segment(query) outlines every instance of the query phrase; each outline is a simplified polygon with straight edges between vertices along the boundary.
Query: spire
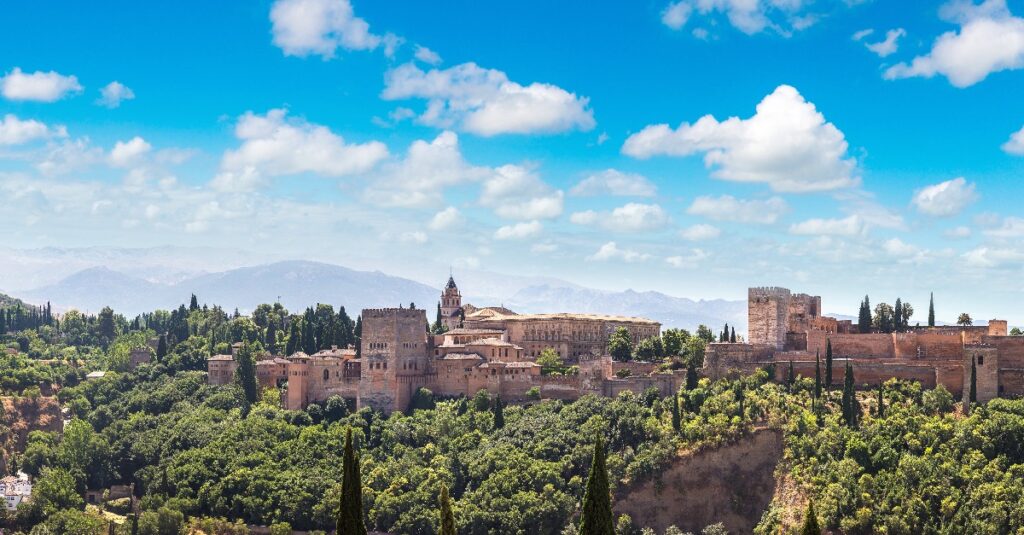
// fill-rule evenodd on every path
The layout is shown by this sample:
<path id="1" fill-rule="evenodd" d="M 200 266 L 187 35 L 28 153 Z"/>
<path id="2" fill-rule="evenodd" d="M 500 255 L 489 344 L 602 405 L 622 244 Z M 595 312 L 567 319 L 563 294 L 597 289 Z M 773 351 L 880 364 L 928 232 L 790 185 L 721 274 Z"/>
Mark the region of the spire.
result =
<path id="1" fill-rule="evenodd" d="M 454 277 L 450 275 L 449 279 L 446 286 L 446 289 L 453 289 L 457 288 L 456 284 L 453 278 Z"/>

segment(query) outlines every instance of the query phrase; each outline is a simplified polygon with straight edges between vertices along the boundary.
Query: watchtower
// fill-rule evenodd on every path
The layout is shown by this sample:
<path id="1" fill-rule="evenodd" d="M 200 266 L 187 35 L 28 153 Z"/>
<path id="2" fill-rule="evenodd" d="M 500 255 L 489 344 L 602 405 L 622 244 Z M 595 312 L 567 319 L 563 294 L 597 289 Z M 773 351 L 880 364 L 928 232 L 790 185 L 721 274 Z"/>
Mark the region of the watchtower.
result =
<path id="1" fill-rule="evenodd" d="M 451 275 L 441 295 L 440 301 L 441 309 L 441 319 L 446 330 L 451 330 L 461 326 L 462 313 L 461 296 L 460 292 L 452 276 Z"/>
<path id="2" fill-rule="evenodd" d="M 367 406 L 387 412 L 405 409 L 415 390 L 424 384 L 429 364 L 428 360 L 429 350 L 425 326 L 427 322 L 425 311 L 421 309 L 387 308 L 383 309 L 366 309 L 362 311 L 361 361 L 358 403 L 360 407 Z"/>
<path id="3" fill-rule="evenodd" d="M 777 287 L 758 287 L 748 289 L 748 336 L 751 344 L 766 344 L 780 350 L 784 348 L 789 324 L 789 312 L 792 296 L 788 289 Z"/>

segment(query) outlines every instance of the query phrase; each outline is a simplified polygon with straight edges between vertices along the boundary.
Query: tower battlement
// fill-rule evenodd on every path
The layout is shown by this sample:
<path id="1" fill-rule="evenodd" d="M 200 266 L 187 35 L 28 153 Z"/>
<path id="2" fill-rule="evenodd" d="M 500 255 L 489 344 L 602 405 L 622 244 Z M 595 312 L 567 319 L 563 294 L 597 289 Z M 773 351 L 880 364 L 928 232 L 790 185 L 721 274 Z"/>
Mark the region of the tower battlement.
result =
<path id="1" fill-rule="evenodd" d="M 789 299 L 792 295 L 789 289 L 781 287 L 752 287 L 748 289 L 748 299 L 762 298 L 763 299 L 768 298 L 785 299 Z"/>
<path id="2" fill-rule="evenodd" d="M 383 318 L 396 317 L 409 318 L 426 317 L 424 309 L 396 308 L 372 308 L 372 309 L 362 309 L 362 316 L 364 321 L 369 318 Z"/>

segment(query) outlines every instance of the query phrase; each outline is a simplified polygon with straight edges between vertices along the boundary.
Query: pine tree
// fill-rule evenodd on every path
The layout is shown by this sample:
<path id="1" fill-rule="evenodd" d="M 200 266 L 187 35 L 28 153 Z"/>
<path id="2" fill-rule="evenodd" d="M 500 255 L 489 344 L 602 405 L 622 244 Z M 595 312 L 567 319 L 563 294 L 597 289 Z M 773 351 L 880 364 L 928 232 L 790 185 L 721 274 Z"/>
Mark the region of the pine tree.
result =
<path id="1" fill-rule="evenodd" d="M 499 394 L 496 398 L 493 407 L 493 411 L 494 429 L 496 430 L 500 429 L 504 427 L 505 423 L 503 408 L 503 404 Z"/>
<path id="2" fill-rule="evenodd" d="M 604 448 L 602 441 L 599 437 L 596 442 L 582 507 L 581 521 L 578 531 L 578 535 L 614 535 L 614 529 L 610 499 L 609 487 Z"/>
<path id="3" fill-rule="evenodd" d="M 346 433 L 343 458 L 343 474 L 341 500 L 336 528 L 338 535 L 366 535 L 367 531 L 363 520 L 361 484 L 360 471 L 352 440 L 352 431 L 350 427 Z"/>
<path id="4" fill-rule="evenodd" d="M 250 404 L 256 403 L 258 396 L 258 385 L 256 376 L 255 361 L 255 353 L 254 349 L 249 342 L 244 342 L 235 357 L 238 363 L 236 370 L 236 379 L 241 387 L 247 402 Z"/>
<path id="5" fill-rule="evenodd" d="M 451 502 L 447 486 L 442 483 L 440 491 L 440 528 L 438 532 L 439 535 L 456 535 L 455 521 L 451 506 Z"/>
<path id="6" fill-rule="evenodd" d="M 156 353 L 156 358 L 157 362 L 162 362 L 166 356 L 168 351 L 167 342 L 167 338 L 166 334 L 161 334 L 159 338 Z"/>
<path id="7" fill-rule="evenodd" d="M 674 394 L 671 397 L 671 413 L 672 421 L 671 421 L 673 430 L 678 433 L 681 429 L 681 415 L 680 413 L 678 396 Z"/>
<path id="8" fill-rule="evenodd" d="M 814 398 L 816 401 L 821 395 L 822 390 L 821 375 L 821 370 L 820 353 L 816 353 L 815 381 Z"/>
<path id="9" fill-rule="evenodd" d="M 977 394 L 976 371 L 976 362 L 974 357 L 972 357 L 971 368 L 970 382 L 969 389 L 969 401 L 973 403 L 977 402 Z"/>
<path id="10" fill-rule="evenodd" d="M 825 381 L 825 388 L 830 393 L 833 382 L 833 353 L 830 339 L 828 339 L 826 349 L 826 358 Z"/>
<path id="11" fill-rule="evenodd" d="M 880 383 L 878 388 L 877 411 L 877 415 L 879 418 L 883 418 L 885 413 L 885 409 L 883 393 L 884 385 Z"/>
<path id="12" fill-rule="evenodd" d="M 935 321 L 934 298 L 934 294 L 930 293 L 929 309 L 928 316 L 928 327 L 935 327 Z"/>
<path id="13" fill-rule="evenodd" d="M 813 500 L 811 500 L 808 506 L 803 524 L 800 531 L 800 535 L 820 535 L 821 531 L 815 511 Z"/>

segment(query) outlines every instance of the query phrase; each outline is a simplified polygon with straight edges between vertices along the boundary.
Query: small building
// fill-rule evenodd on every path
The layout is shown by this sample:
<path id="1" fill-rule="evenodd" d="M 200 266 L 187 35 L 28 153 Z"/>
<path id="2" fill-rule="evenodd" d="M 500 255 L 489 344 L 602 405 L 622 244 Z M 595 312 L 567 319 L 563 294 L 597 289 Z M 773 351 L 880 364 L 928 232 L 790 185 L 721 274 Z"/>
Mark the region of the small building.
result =
<path id="1" fill-rule="evenodd" d="M 98 371 L 89 372 L 86 376 L 87 381 L 97 380 L 105 377 L 106 373 L 105 371 L 101 371 L 97 370 Z"/>
<path id="2" fill-rule="evenodd" d="M 0 492 L 4 497 L 4 505 L 8 511 L 12 511 L 16 509 L 19 504 L 30 499 L 32 491 L 32 484 L 27 474 L 20 472 L 15 476 L 8 476 L 0 479 Z"/>

